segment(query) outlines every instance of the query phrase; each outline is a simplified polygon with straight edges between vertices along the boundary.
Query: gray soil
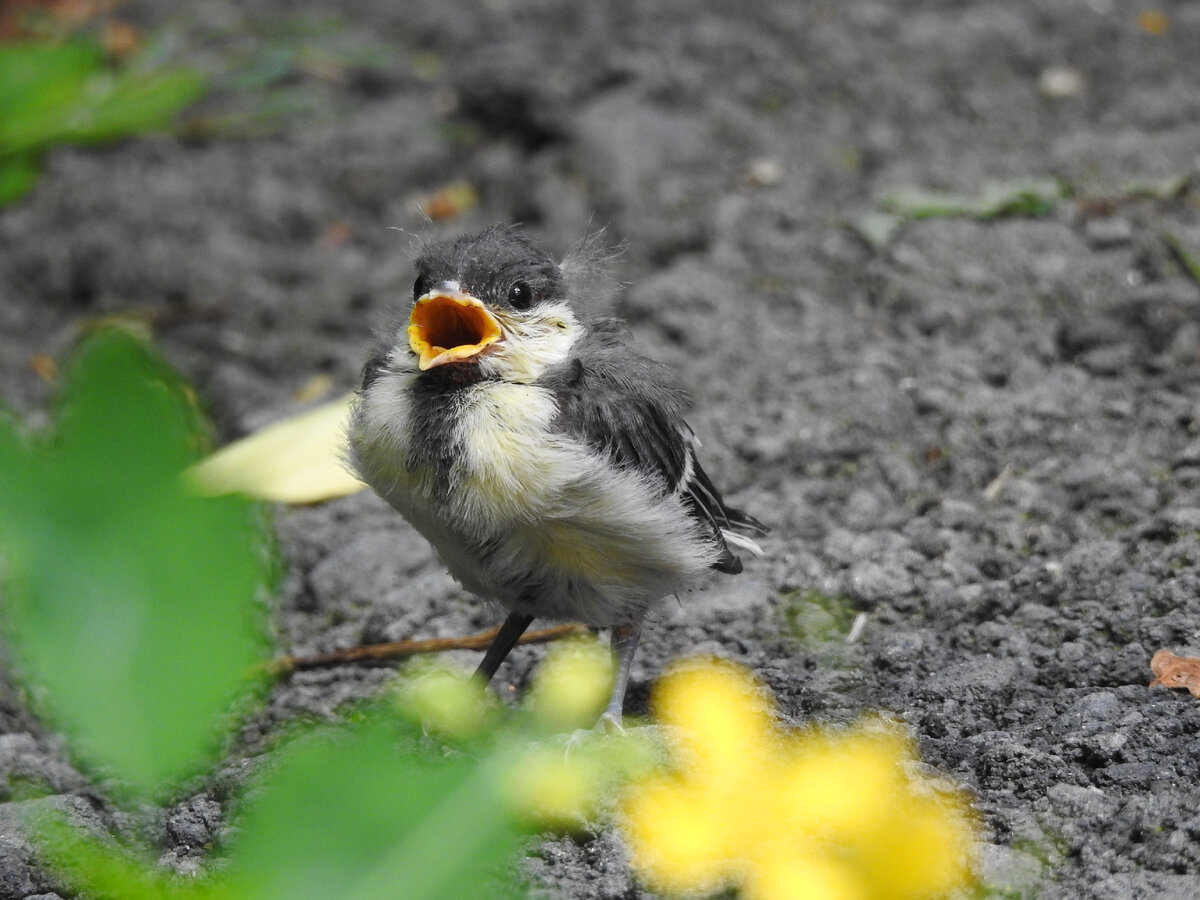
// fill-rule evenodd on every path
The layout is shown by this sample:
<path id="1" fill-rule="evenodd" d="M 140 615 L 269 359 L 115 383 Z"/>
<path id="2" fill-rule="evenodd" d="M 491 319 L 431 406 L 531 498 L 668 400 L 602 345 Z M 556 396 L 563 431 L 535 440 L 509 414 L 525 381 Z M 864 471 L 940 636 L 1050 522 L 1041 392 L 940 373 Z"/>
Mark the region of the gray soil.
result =
<path id="1" fill-rule="evenodd" d="M 30 369 L 31 353 L 64 354 L 83 319 L 130 308 L 154 313 L 159 344 L 199 388 L 226 440 L 301 408 L 295 392 L 321 372 L 341 391 L 353 385 L 375 326 L 406 305 L 414 240 L 516 220 L 558 252 L 601 225 L 625 249 L 614 274 L 628 286 L 613 299 L 647 353 L 670 364 L 691 393 L 708 469 L 733 502 L 770 522 L 766 556 L 665 608 L 649 630 L 633 674 L 629 711 L 645 713 L 649 684 L 670 658 L 709 651 L 746 663 L 773 689 L 789 722 L 843 722 L 881 708 L 911 724 L 925 760 L 972 790 L 985 831 L 980 870 L 995 890 L 1036 898 L 1200 897 L 1200 700 L 1148 684 L 1154 650 L 1200 651 L 1200 289 L 1175 246 L 1200 257 L 1200 4 L 1164 1 L 1168 31 L 1151 35 L 1125 0 L 845 2 L 414 2 L 351 0 L 338 5 L 337 41 L 394 52 L 335 70 L 295 66 L 282 85 L 297 106 L 260 135 L 141 139 L 98 150 L 55 150 L 34 194 L 0 213 L 0 376 L 6 403 L 37 416 L 51 391 Z M 445 575 L 423 542 L 377 499 L 366 494 L 277 514 L 288 571 L 276 605 L 280 651 L 303 653 L 379 640 L 466 634 L 496 621 Z M 326 716 L 377 689 L 388 670 L 346 667 L 300 675 L 275 690 L 233 757 L 205 785 L 138 825 L 178 871 L 205 867 L 249 758 L 291 720 Z M 325 3 L 198 3 L 185 19 L 146 1 L 126 5 L 124 15 L 147 29 L 170 28 L 197 62 L 214 67 L 263 45 L 278 26 L 328 14 Z M 0 694 L 0 783 L 40 782 L 82 818 L 118 829 L 131 827 L 6 686 Z M 884 240 L 851 226 L 896 188 L 940 189 L 975 196 L 988 182 L 1058 178 L 1070 193 L 1042 216 L 943 217 L 907 222 Z M 523 867 L 539 897 L 641 898 L 613 834 L 536 843 Z M 64 887 L 33 862 L 13 798 L 0 806 L 0 896 L 53 896 Z M 417 198 L 458 179 L 472 183 L 481 202 L 454 221 L 426 222 Z M 501 672 L 501 691 L 519 693 L 543 650 L 521 649 Z M 249 101 L 227 84 L 200 108 L 212 122 Z M 856 643 L 843 642 L 845 624 L 861 611 L 867 623 Z M 1082 80 L 1056 91 L 1053 68 L 1070 67 Z"/>

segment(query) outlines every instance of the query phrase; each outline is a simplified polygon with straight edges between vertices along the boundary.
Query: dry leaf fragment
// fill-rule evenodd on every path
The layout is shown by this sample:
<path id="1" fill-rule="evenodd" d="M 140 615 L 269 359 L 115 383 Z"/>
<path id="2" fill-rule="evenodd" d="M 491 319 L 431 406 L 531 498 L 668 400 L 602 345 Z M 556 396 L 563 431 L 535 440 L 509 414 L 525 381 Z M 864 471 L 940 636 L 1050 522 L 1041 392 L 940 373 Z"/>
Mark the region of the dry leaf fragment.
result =
<path id="1" fill-rule="evenodd" d="M 322 244 L 328 247 L 340 247 L 349 241 L 353 236 L 353 227 L 347 222 L 343 220 L 335 220 L 326 225 L 321 235 L 320 240 Z"/>
<path id="2" fill-rule="evenodd" d="M 479 201 L 478 193 L 473 185 L 466 181 L 458 181 L 442 186 L 431 194 L 419 198 L 417 202 L 419 208 L 434 221 L 444 221 L 456 218 L 476 206 Z"/>
<path id="3" fill-rule="evenodd" d="M 101 30 L 101 42 L 105 50 L 112 59 L 122 61 L 129 59 L 142 47 L 144 42 L 141 33 L 134 25 L 118 20 L 113 20 L 104 24 Z"/>
<path id="4" fill-rule="evenodd" d="M 1166 13 L 1158 9 L 1148 9 L 1140 12 L 1137 16 L 1137 25 L 1144 31 L 1155 36 L 1162 36 L 1169 30 L 1170 21 Z"/>
<path id="5" fill-rule="evenodd" d="M 312 403 L 326 396 L 334 386 L 334 379 L 327 373 L 322 372 L 314 375 L 298 388 L 294 395 L 294 399 L 300 403 Z"/>
<path id="6" fill-rule="evenodd" d="M 1160 649 L 1155 653 L 1150 662 L 1151 669 L 1156 676 L 1149 686 L 1164 686 L 1170 688 L 1187 688 L 1193 697 L 1200 698 L 1200 658 L 1179 656 L 1166 649 Z"/>
<path id="7" fill-rule="evenodd" d="M 29 359 L 30 367 L 37 376 L 43 381 L 51 384 L 55 382 L 58 376 L 58 365 L 54 358 L 48 354 L 44 353 L 34 353 Z"/>

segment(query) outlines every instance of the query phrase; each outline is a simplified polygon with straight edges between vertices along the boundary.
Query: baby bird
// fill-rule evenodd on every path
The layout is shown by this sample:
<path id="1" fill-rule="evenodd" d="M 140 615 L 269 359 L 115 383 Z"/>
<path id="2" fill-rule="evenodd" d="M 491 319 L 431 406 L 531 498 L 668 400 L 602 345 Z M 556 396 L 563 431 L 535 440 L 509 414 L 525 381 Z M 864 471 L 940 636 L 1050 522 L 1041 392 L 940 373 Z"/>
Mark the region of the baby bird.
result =
<path id="1" fill-rule="evenodd" d="M 513 227 L 502 226 L 427 246 L 415 263 L 414 300 L 407 328 L 396 331 L 366 365 L 349 428 L 350 460 L 360 477 L 429 540 L 450 572 L 467 590 L 503 606 L 509 613 L 475 674 L 487 684 L 534 617 L 573 620 L 610 629 L 617 673 L 603 720 L 619 724 L 630 670 L 645 615 L 654 602 L 699 580 L 710 568 L 735 575 L 743 566 L 731 548 L 762 554 L 750 536 L 767 531 L 753 516 L 727 506 L 696 458 L 697 441 L 682 417 L 686 396 L 667 382 L 665 367 L 633 353 L 625 326 L 613 318 L 586 319 L 576 305 L 582 292 L 570 262 L 559 264 Z"/>

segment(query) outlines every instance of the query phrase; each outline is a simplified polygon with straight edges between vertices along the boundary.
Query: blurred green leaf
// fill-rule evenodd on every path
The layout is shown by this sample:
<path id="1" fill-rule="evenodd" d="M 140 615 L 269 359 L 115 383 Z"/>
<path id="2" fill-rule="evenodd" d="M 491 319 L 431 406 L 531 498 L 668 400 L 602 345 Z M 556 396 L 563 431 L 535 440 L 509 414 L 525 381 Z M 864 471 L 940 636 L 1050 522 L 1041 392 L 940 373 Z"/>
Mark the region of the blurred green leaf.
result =
<path id="1" fill-rule="evenodd" d="M 179 472 L 195 458 L 196 418 L 184 383 L 135 339 L 120 331 L 93 335 L 69 367 L 57 428 L 46 439 L 25 443 L 8 424 L 0 423 L 0 549 L 7 564 L 6 625 L 24 675 L 47 710 L 88 761 L 110 766 L 114 774 L 143 792 L 170 782 L 209 762 L 228 723 L 232 704 L 252 687 L 251 675 L 266 649 L 253 598 L 267 578 L 267 562 L 251 505 L 238 498 L 203 499 L 185 494 Z"/>
<path id="2" fill-rule="evenodd" d="M 1193 252 L 1182 239 L 1172 231 L 1164 229 L 1160 233 L 1161 238 L 1174 255 L 1176 259 L 1191 279 L 1200 285 L 1200 252 Z"/>
<path id="3" fill-rule="evenodd" d="M 34 152 L 6 157 L 0 156 L 0 206 L 13 202 L 21 197 L 31 189 L 41 173 L 41 165 L 38 157 Z"/>
<path id="4" fill-rule="evenodd" d="M 59 811 L 42 810 L 41 814 L 33 816 L 30 824 L 40 856 L 74 889 L 100 900 L 107 898 L 123 900 L 180 900 L 210 896 L 196 883 L 181 882 L 154 868 L 153 860 L 146 854 L 134 851 L 108 838 L 101 838 L 77 828 Z"/>
<path id="5" fill-rule="evenodd" d="M 479 756 L 413 747 L 414 734 L 385 709 L 378 707 L 349 727 L 324 728 L 295 736 L 283 744 L 247 790 L 242 809 L 234 815 L 235 835 L 223 851 L 224 862 L 217 873 L 195 879 L 173 878 L 156 866 L 148 851 L 83 831 L 54 809 L 34 820 L 34 832 L 40 854 L 74 890 L 98 900 L 326 900 L 335 896 L 364 900 L 442 900 L 449 897 L 517 898 L 522 896 L 510 865 L 525 833 L 500 795 L 513 754 L 493 748 Z"/>
<path id="6" fill-rule="evenodd" d="M 814 590 L 804 590 L 784 595 L 781 606 L 788 632 L 803 644 L 812 647 L 829 642 L 842 640 L 849 631 L 855 615 L 849 600 L 844 597 L 824 595 Z"/>
<path id="7" fill-rule="evenodd" d="M 13 201 L 32 185 L 38 151 L 59 143 L 89 144 L 166 127 L 179 109 L 198 98 L 205 91 L 205 81 L 198 73 L 182 68 L 169 68 L 138 60 L 118 69 L 109 65 L 100 47 L 80 39 L 58 44 L 0 44 L 0 203 Z"/>
<path id="8" fill-rule="evenodd" d="M 84 43 L 69 43 L 63 45 L 17 44 L 0 46 L 0 150 L 6 154 L 23 152 L 42 145 L 68 132 L 70 115 L 81 105 L 89 76 L 104 64 L 99 48 Z"/>
<path id="9" fill-rule="evenodd" d="M 1119 197 L 1143 197 L 1160 200 L 1167 200 L 1174 199 L 1186 193 L 1195 181 L 1192 172 L 1182 172 L 1158 178 L 1134 178 L 1122 185 L 1118 193 Z"/>
<path id="10" fill-rule="evenodd" d="M 203 90 L 203 81 L 197 74 L 185 70 L 153 70 L 137 75 L 122 75 L 102 81 L 102 91 L 85 115 L 78 116 L 68 139 L 80 143 L 109 140 L 128 134 L 142 133 L 165 127 L 178 110 L 199 97 Z"/>
<path id="11" fill-rule="evenodd" d="M 885 248 L 899 230 L 905 220 L 900 216 L 889 213 L 871 211 L 858 216 L 849 223 L 862 239 L 866 241 L 873 248 L 880 249 Z"/>
<path id="12" fill-rule="evenodd" d="M 1062 184 L 1052 179 L 1032 179 L 1009 182 L 984 184 L 976 195 L 967 195 L 913 188 L 907 188 L 894 191 L 883 198 L 882 205 L 887 212 L 911 219 L 942 217 L 969 217 L 985 219 L 1003 216 L 1037 216 L 1049 214 L 1064 195 Z"/>
<path id="13" fill-rule="evenodd" d="M 300 739 L 281 750 L 273 771 L 254 789 L 238 821 L 238 835 L 229 850 L 223 896 L 259 900 L 326 900 L 331 897 L 352 897 L 356 900 L 439 900 L 450 897 L 503 897 L 512 879 L 507 867 L 521 834 L 497 793 L 499 770 L 495 756 L 478 759 L 466 754 L 435 756 L 403 751 L 397 742 L 398 730 L 389 716 L 379 714 L 339 732 L 327 730 Z"/>

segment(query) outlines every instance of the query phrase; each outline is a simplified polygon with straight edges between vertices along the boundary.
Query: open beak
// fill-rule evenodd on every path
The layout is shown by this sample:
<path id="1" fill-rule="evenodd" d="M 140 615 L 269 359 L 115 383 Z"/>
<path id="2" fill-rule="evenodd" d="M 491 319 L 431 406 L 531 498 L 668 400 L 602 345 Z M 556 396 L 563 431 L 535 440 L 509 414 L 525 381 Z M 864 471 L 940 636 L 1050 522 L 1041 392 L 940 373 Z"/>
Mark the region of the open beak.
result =
<path id="1" fill-rule="evenodd" d="M 473 358 L 502 337 L 501 325 L 481 302 L 469 294 L 439 286 L 417 299 L 412 310 L 408 332 L 410 346 L 419 359 L 419 367 L 423 372 L 446 363 L 459 362 Z"/>

